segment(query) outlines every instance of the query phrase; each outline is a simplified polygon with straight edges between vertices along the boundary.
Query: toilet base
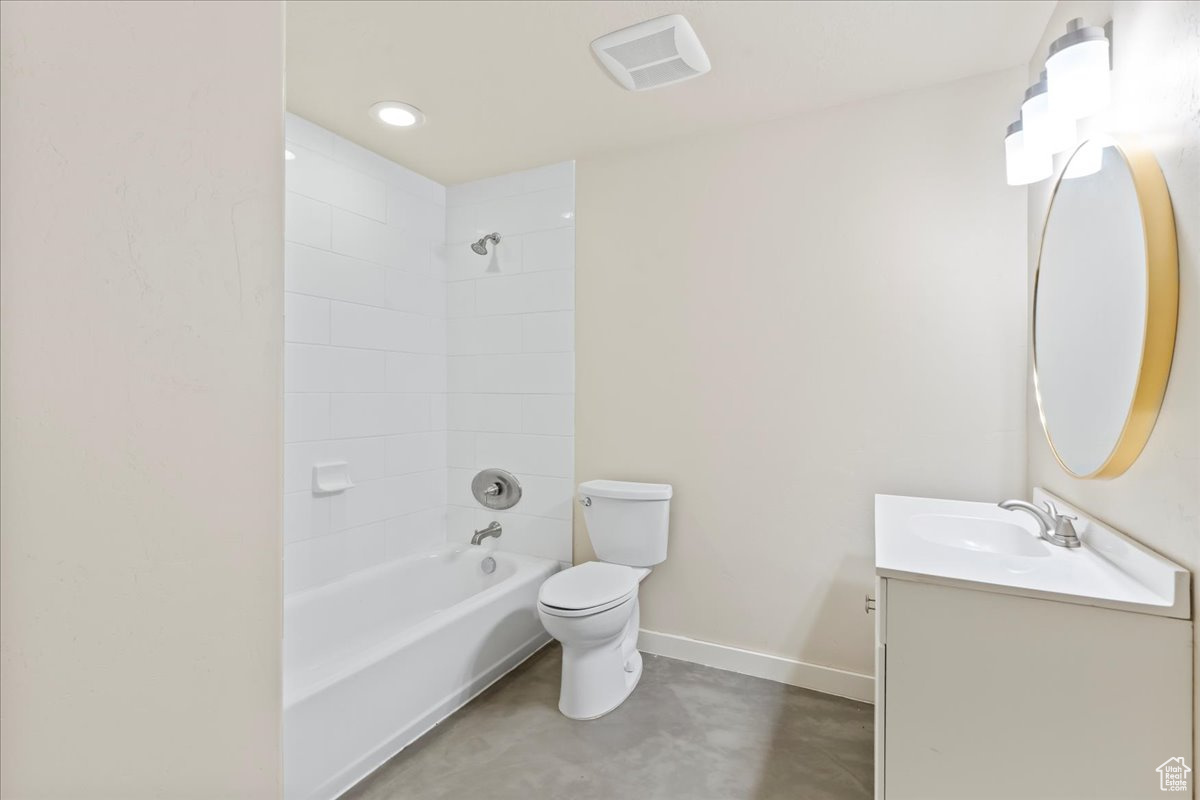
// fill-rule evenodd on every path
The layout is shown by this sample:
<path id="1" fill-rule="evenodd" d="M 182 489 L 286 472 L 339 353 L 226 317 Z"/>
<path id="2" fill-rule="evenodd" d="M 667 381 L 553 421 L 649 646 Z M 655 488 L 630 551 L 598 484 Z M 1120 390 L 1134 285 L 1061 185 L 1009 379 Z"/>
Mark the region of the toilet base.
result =
<path id="1" fill-rule="evenodd" d="M 602 717 L 619 707 L 631 694 L 639 682 L 643 667 L 641 653 L 636 649 L 640 614 L 634 599 L 635 607 L 621 634 L 609 642 L 580 646 L 563 643 L 562 681 L 559 705 L 560 713 L 569 718 L 583 721 Z"/>
<path id="2" fill-rule="evenodd" d="M 563 707 L 564 700 L 560 693 L 559 711 L 566 717 L 579 721 L 587 721 L 597 719 L 604 716 L 620 707 L 632 693 L 640 680 L 642 672 L 642 658 L 640 652 L 635 651 L 634 657 L 630 660 L 634 670 L 627 682 L 628 686 L 618 700 L 610 707 L 598 713 L 594 713 L 589 716 L 579 716 L 569 710 L 570 702 L 567 709 Z"/>

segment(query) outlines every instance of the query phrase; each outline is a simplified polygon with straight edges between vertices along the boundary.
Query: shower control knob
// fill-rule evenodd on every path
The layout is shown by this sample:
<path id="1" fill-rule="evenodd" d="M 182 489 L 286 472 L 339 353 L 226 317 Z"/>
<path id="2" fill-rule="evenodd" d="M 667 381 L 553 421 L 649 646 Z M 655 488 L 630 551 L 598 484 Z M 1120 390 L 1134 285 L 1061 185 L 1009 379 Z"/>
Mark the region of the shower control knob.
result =
<path id="1" fill-rule="evenodd" d="M 502 510 L 513 507 L 522 497 L 522 488 L 515 475 L 505 470 L 497 468 L 489 468 L 481 471 L 475 475 L 471 483 L 472 494 L 479 504 L 489 509 Z"/>

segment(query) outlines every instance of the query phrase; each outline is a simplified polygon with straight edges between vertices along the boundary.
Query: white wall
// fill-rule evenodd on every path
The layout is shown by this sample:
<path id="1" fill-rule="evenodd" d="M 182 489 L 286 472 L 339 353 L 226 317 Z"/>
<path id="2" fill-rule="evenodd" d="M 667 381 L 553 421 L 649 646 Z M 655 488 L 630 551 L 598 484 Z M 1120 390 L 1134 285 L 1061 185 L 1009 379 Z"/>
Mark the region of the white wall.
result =
<path id="1" fill-rule="evenodd" d="M 380 562 L 425 549 L 445 541 L 446 443 L 445 272 L 441 256 L 445 222 L 445 188 L 290 113 L 287 118 L 287 147 L 297 157 L 287 162 L 285 344 L 285 434 L 284 461 L 285 589 L 289 593 L 322 584 Z M 314 494 L 312 484 L 313 464 L 346 460 L 355 486 L 340 494 Z"/>
<path id="2" fill-rule="evenodd" d="M 568 162 L 449 187 L 447 192 L 448 366 L 449 486 L 449 539 L 467 541 L 473 531 L 496 519 L 505 526 L 498 548 L 570 562 L 574 451 L 574 164 Z M 469 493 L 473 474 L 486 466 L 511 470 L 523 485 L 523 498 L 513 510 L 499 512 L 483 509 Z M 492 231 L 501 233 L 501 242 L 484 257 L 471 252 L 469 243 Z"/>
<path id="3" fill-rule="evenodd" d="M 1024 69 L 1018 69 L 739 129 L 578 161 L 577 477 L 667 481 L 675 486 L 668 558 L 642 585 L 642 627 L 866 674 L 873 672 L 872 618 L 863 613 L 863 596 L 873 589 L 873 496 L 876 492 L 986 500 L 1021 494 L 1025 485 L 1025 192 L 1005 186 L 1002 134 L 1024 85 Z M 576 528 L 576 561 L 592 555 L 581 518 Z"/>
<path id="4" fill-rule="evenodd" d="M 0 440 L 0 796 L 7 798 L 272 798 L 280 792 L 280 510 L 283 176 L 283 4 L 5 2 L 0 5 L 0 227 Z"/>
<path id="5" fill-rule="evenodd" d="M 1194 571 L 1200 570 L 1200 68 L 1200 2 L 1061 2 L 1055 12 L 1029 66 L 1030 79 L 1040 71 L 1050 42 L 1064 33 L 1067 20 L 1081 16 L 1091 25 L 1113 19 L 1113 107 L 1098 123 L 1113 132 L 1137 135 L 1153 150 L 1162 169 L 1173 204 L 1178 241 L 1180 282 L 1179 315 L 1173 365 L 1159 419 L 1143 453 L 1124 475 L 1103 482 L 1073 479 L 1057 465 L 1043 435 L 1034 398 L 1031 371 L 1028 390 L 1028 486 L 1043 486 Z M 1030 291 L 1052 180 L 1030 187 L 1028 222 Z M 1200 608 L 1200 582 L 1193 578 L 1193 609 Z M 1200 693 L 1194 693 L 1195 720 L 1200 723 Z M 1200 654 L 1195 661 L 1195 676 L 1200 686 Z"/>

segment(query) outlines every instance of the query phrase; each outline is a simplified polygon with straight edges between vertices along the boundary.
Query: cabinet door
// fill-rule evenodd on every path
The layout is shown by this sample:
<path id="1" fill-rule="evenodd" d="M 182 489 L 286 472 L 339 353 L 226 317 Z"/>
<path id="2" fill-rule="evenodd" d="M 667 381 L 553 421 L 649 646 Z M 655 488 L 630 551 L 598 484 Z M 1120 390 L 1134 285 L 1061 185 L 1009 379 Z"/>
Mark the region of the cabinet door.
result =
<path id="1" fill-rule="evenodd" d="M 1182 620 L 889 579 L 886 608 L 886 693 L 884 778 L 887 800 L 1051 800 L 1061 798 L 1129 800 L 1162 797 L 1156 768 L 1171 757 L 1191 755 L 1191 623 Z"/>
<path id="2" fill-rule="evenodd" d="M 875 760 L 874 779 L 874 792 L 875 800 L 884 800 L 885 728 L 886 700 L 886 617 L 887 601 L 886 596 L 888 579 L 876 577 L 875 606 L 875 699 L 874 714 L 875 718 L 874 755 Z"/>

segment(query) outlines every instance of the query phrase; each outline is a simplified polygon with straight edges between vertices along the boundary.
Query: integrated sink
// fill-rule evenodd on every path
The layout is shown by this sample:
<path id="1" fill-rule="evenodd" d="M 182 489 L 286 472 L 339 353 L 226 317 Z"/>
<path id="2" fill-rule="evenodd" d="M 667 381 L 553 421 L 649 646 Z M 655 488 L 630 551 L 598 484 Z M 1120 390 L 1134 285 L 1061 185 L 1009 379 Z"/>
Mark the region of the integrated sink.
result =
<path id="1" fill-rule="evenodd" d="M 909 519 L 913 534 L 927 542 L 974 552 L 1013 557 L 1044 558 L 1050 555 L 1049 546 L 1033 536 L 1029 531 L 1017 524 L 974 516 L 926 513 L 913 515 Z"/>
<path id="2" fill-rule="evenodd" d="M 1154 796 L 1153 767 L 1160 753 L 1187 753 L 1191 747 L 1192 617 L 1190 573 L 1060 498 L 1035 487 L 1030 496 L 1000 505 L 998 497 L 975 501 L 875 495 L 876 585 L 865 605 L 875 612 L 876 790 L 892 800 L 921 798 L 1150 798 Z M 1062 546 L 1041 537 L 1043 519 L 1025 507 L 1047 508 L 1047 503 L 1072 521 L 1080 546 Z M 1047 778 L 1064 764 L 1085 765 L 1058 784 Z"/>
<path id="3" fill-rule="evenodd" d="M 879 577 L 916 581 L 1187 619 L 1191 618 L 1191 573 L 1068 503 L 1038 488 L 1030 499 L 1039 508 L 1049 500 L 1063 513 L 1074 517 L 1082 546 L 1074 548 L 1055 546 L 1038 537 L 1034 517 L 1001 508 L 996 503 L 880 495 L 875 498 L 876 573 Z"/>

